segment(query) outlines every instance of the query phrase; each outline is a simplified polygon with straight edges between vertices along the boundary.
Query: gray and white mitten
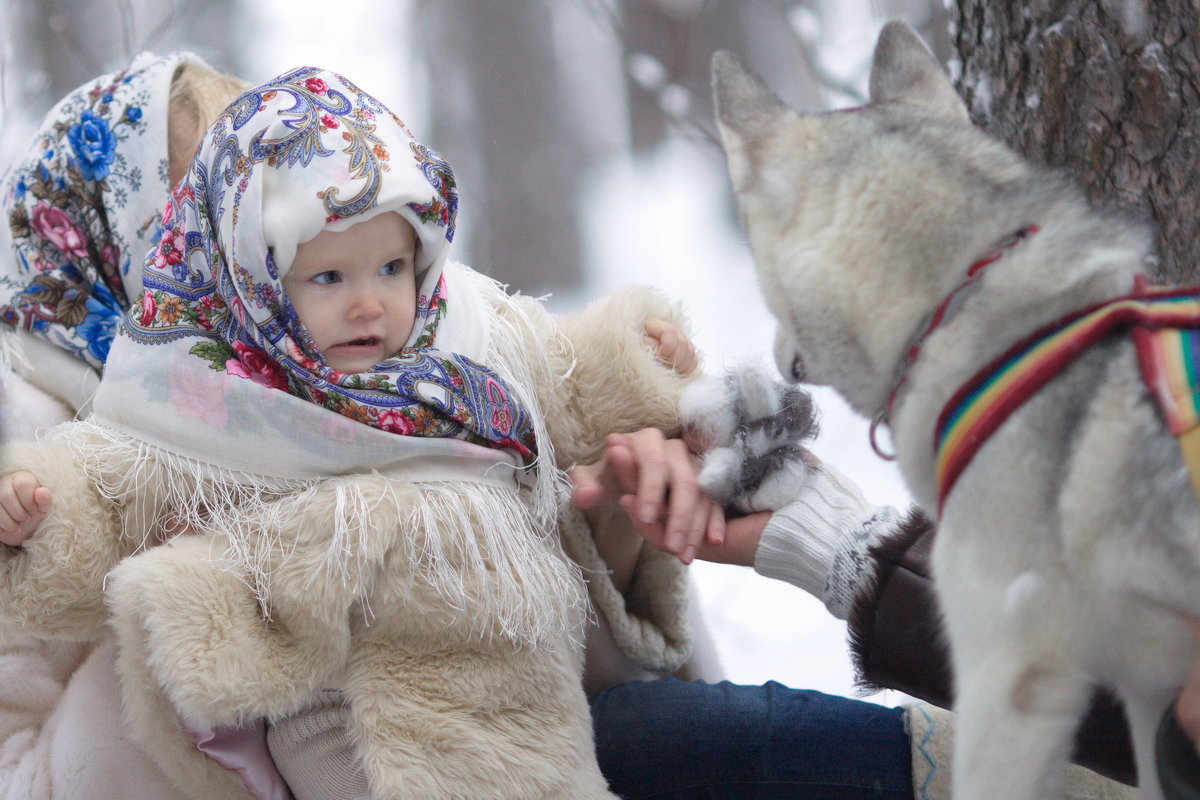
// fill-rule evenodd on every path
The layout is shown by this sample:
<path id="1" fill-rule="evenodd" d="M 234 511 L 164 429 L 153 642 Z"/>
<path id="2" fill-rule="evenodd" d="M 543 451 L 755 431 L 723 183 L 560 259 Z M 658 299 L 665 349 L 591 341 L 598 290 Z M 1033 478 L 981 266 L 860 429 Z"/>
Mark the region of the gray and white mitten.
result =
<path id="1" fill-rule="evenodd" d="M 895 509 L 868 504 L 856 485 L 830 464 L 819 463 L 802 445 L 817 435 L 816 412 L 809 394 L 751 365 L 716 378 L 697 379 L 685 392 L 679 403 L 685 438 L 693 451 L 702 454 L 698 485 L 732 516 L 766 510 L 774 512 L 762 534 L 755 558 L 755 570 L 764 575 L 789 582 L 821 599 L 834 616 L 846 620 L 855 595 L 874 578 L 868 550 L 896 528 L 901 520 Z"/>
<path id="2" fill-rule="evenodd" d="M 685 438 L 693 452 L 701 453 L 700 489 L 734 515 L 781 508 L 796 495 L 815 460 L 801 445 L 817 435 L 816 413 L 809 393 L 783 382 L 755 365 L 727 371 L 723 376 L 698 379 L 686 389 L 679 403 Z"/>

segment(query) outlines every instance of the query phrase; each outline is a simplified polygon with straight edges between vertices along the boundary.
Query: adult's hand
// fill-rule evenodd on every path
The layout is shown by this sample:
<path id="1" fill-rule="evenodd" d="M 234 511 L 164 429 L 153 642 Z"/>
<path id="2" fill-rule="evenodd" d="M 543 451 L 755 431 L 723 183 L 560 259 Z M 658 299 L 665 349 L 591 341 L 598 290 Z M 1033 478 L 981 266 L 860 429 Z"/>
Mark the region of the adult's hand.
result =
<path id="1" fill-rule="evenodd" d="M 723 511 L 698 489 L 696 460 L 682 440 L 668 438 L 658 429 L 648 428 L 629 434 L 613 434 L 606 438 L 606 451 L 601 461 L 591 467 L 577 469 L 572 475 L 575 485 L 575 501 L 578 508 L 589 509 L 617 501 L 627 515 L 632 526 L 656 548 L 677 555 L 685 565 L 696 558 L 727 563 L 752 564 L 758 538 L 770 515 L 765 513 L 726 521 Z"/>

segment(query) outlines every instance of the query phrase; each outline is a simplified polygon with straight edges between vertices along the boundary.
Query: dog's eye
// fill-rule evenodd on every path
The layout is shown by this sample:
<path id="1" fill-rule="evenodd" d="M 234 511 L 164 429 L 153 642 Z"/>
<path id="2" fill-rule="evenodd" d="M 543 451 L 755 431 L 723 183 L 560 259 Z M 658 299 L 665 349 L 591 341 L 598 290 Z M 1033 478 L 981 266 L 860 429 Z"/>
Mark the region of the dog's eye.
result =
<path id="1" fill-rule="evenodd" d="M 805 370 L 803 359 L 798 354 L 794 354 L 789 369 L 789 374 L 792 381 L 798 383 L 803 381 Z"/>
<path id="2" fill-rule="evenodd" d="M 796 338 L 784 326 L 777 326 L 775 334 L 774 351 L 775 363 L 780 375 L 789 382 L 797 383 L 802 381 L 806 372 L 803 359 L 796 344 Z"/>

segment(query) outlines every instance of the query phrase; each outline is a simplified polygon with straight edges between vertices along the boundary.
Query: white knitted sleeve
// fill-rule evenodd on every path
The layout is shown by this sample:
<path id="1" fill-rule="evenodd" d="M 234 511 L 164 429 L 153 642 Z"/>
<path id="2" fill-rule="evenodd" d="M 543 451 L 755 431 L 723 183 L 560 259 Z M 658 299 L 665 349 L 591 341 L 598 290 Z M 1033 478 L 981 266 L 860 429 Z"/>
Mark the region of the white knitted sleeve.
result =
<path id="1" fill-rule="evenodd" d="M 897 523 L 899 518 L 894 508 L 869 505 L 855 484 L 832 465 L 822 464 L 810 469 L 800 495 L 774 513 L 763 531 L 755 558 L 754 569 L 762 575 L 791 583 L 821 599 L 832 614 L 840 619 L 846 619 L 855 594 L 872 573 L 868 563 L 868 549 Z"/>

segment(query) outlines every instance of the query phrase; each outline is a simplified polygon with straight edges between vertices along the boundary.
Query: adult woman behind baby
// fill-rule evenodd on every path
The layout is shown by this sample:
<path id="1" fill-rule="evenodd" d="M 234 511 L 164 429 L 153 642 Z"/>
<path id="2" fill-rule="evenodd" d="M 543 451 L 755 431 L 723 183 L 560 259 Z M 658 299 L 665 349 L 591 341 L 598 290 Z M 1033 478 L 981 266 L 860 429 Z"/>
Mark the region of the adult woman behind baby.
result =
<path id="1" fill-rule="evenodd" d="M 141 260 L 150 247 L 171 184 L 184 174 L 206 122 L 242 91 L 242 82 L 214 70 L 195 54 L 176 53 L 161 57 L 142 53 L 126 69 L 91 80 L 59 101 L 47 115 L 27 150 L 9 169 L 4 186 L 1 237 L 12 240 L 0 262 L 0 336 L 4 353 L 2 423 L 5 439 L 31 438 L 41 429 L 85 412 L 121 312 L 140 291 Z M 37 798 L 170 797 L 175 790 L 146 756 L 122 739 L 112 645 L 38 640 L 8 631 L 0 639 L 0 667 L 6 679 L 0 686 L 0 796 Z"/>

